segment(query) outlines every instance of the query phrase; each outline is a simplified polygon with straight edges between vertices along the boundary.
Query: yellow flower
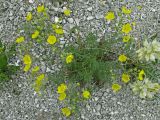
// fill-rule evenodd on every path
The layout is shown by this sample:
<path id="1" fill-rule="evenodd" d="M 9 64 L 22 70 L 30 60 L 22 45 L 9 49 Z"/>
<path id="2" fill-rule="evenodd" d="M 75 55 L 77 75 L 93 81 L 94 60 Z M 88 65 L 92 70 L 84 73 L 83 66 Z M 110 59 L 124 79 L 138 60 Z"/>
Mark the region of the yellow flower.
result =
<path id="1" fill-rule="evenodd" d="M 39 31 L 37 30 L 36 29 L 32 35 L 32 39 L 34 39 L 38 37 L 39 35 Z"/>
<path id="2" fill-rule="evenodd" d="M 66 97 L 66 93 L 62 92 L 64 93 L 60 93 L 59 96 L 59 98 L 57 98 L 61 101 L 63 101 Z"/>
<path id="3" fill-rule="evenodd" d="M 40 67 L 39 66 L 35 66 L 32 70 L 32 73 L 36 72 L 40 70 Z"/>
<path id="4" fill-rule="evenodd" d="M 123 73 L 122 76 L 122 80 L 124 83 L 128 83 L 130 80 L 130 76 L 127 74 Z"/>
<path id="5" fill-rule="evenodd" d="M 85 92 L 84 90 L 82 94 L 84 98 L 89 99 L 90 97 L 91 96 L 89 91 L 85 90 Z"/>
<path id="6" fill-rule="evenodd" d="M 138 78 L 139 80 L 143 80 L 145 75 L 144 69 L 143 71 L 142 69 L 139 73 Z"/>
<path id="7" fill-rule="evenodd" d="M 130 39 L 130 35 L 125 35 L 127 36 L 123 36 L 123 42 L 128 42 Z"/>
<path id="8" fill-rule="evenodd" d="M 24 37 L 22 35 L 20 38 L 19 36 L 16 40 L 16 43 L 20 43 L 24 41 Z"/>
<path id="9" fill-rule="evenodd" d="M 48 43 L 51 44 L 55 44 L 57 40 L 55 36 L 54 35 L 50 35 L 47 40 Z"/>
<path id="10" fill-rule="evenodd" d="M 55 31 L 55 29 L 59 28 L 59 25 L 55 24 L 52 24 L 52 27 Z"/>
<path id="11" fill-rule="evenodd" d="M 115 17 L 114 12 L 109 12 L 107 13 L 106 14 L 105 19 L 108 21 L 110 21 L 114 19 L 115 19 Z"/>
<path id="12" fill-rule="evenodd" d="M 71 115 L 71 110 L 68 108 L 66 107 L 61 109 L 63 114 L 63 115 L 67 117 Z"/>
<path id="13" fill-rule="evenodd" d="M 118 92 L 121 88 L 122 87 L 118 84 L 114 84 L 112 85 L 112 89 L 114 92 Z"/>
<path id="14" fill-rule="evenodd" d="M 25 65 L 24 69 L 22 69 L 26 72 L 30 69 L 32 61 L 30 55 L 26 54 L 28 55 L 26 55 L 23 57 L 23 61 Z"/>
<path id="15" fill-rule="evenodd" d="M 124 62 L 128 59 L 127 58 L 126 56 L 122 54 L 122 55 L 119 56 L 118 59 L 120 62 Z"/>
<path id="16" fill-rule="evenodd" d="M 37 81 L 40 81 L 44 79 L 45 75 L 43 74 L 42 74 L 37 77 Z"/>
<path id="17" fill-rule="evenodd" d="M 30 55 L 29 56 L 28 54 L 24 56 L 23 59 L 24 64 L 26 64 L 27 65 L 32 63 L 32 61 Z"/>
<path id="18" fill-rule="evenodd" d="M 29 70 L 31 66 L 31 64 L 26 64 L 23 70 L 26 72 L 29 71 Z"/>
<path id="19" fill-rule="evenodd" d="M 132 10 L 131 9 L 127 9 L 127 7 L 123 6 L 122 7 L 122 12 L 125 14 L 131 14 Z"/>
<path id="20" fill-rule="evenodd" d="M 63 11 L 66 16 L 70 16 L 71 12 L 71 10 L 70 9 L 66 9 Z"/>
<path id="21" fill-rule="evenodd" d="M 57 29 L 55 29 L 56 34 L 64 34 L 63 29 L 59 28 Z"/>
<path id="22" fill-rule="evenodd" d="M 64 84 L 60 84 L 57 89 L 57 92 L 60 93 L 64 93 L 66 91 L 67 87 L 67 85 L 63 83 Z"/>
<path id="23" fill-rule="evenodd" d="M 42 85 L 42 80 L 43 80 L 45 76 L 46 75 L 42 74 L 40 75 L 36 78 L 35 85 L 35 91 L 38 92 L 39 92 Z"/>
<path id="24" fill-rule="evenodd" d="M 39 5 L 37 8 L 37 12 L 39 13 L 44 11 L 45 7 L 44 9 L 44 5 Z"/>
<path id="25" fill-rule="evenodd" d="M 29 11 L 26 17 L 26 20 L 29 21 L 32 19 L 32 13 L 30 12 Z"/>
<path id="26" fill-rule="evenodd" d="M 127 23 L 123 25 L 122 28 L 122 32 L 126 33 L 127 34 L 131 32 L 132 30 L 132 28 L 130 24 L 128 23 Z"/>
<path id="27" fill-rule="evenodd" d="M 71 54 L 69 54 L 66 58 L 66 63 L 68 64 L 72 62 L 74 58 L 75 57 Z"/>

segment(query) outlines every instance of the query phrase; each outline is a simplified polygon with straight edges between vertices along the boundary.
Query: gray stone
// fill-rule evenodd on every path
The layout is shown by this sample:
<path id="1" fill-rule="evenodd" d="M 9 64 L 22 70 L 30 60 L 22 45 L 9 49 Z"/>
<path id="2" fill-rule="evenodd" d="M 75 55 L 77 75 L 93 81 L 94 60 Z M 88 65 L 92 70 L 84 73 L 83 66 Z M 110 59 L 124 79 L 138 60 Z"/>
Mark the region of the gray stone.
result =
<path id="1" fill-rule="evenodd" d="M 96 14 L 95 17 L 96 19 L 100 19 L 104 18 L 104 15 Z"/>
<path id="2" fill-rule="evenodd" d="M 135 34 L 135 40 L 142 40 L 145 38 L 145 34 L 149 36 L 154 32 L 155 34 L 158 29 L 157 23 L 158 19 L 159 8 L 160 0 L 155 0 L 151 1 L 139 0 L 135 1 L 131 0 L 124 1 L 122 2 L 114 0 L 104 1 L 106 0 L 82 0 L 74 1 L 69 4 L 64 3 L 64 4 L 55 6 L 47 0 L 43 0 L 47 6 L 45 7 L 51 8 L 50 13 L 52 17 L 56 16 L 61 15 L 63 11 L 62 6 L 68 6 L 72 11 L 71 17 L 65 17 L 61 23 L 64 27 L 65 31 L 64 40 L 59 39 L 63 42 L 62 43 L 66 40 L 74 40 L 76 36 L 68 36 L 70 30 L 76 25 L 78 25 L 80 34 L 84 38 L 88 31 L 92 31 L 97 33 L 99 37 L 106 32 L 112 32 L 113 30 L 111 26 L 112 22 L 108 23 L 103 19 L 105 14 L 109 10 L 109 7 L 114 10 L 127 3 L 129 5 L 133 6 L 142 5 L 143 7 L 141 11 L 134 11 L 133 15 L 131 15 L 132 19 L 136 18 L 138 19 L 137 24 L 134 28 L 133 34 Z M 57 100 L 56 85 L 52 84 L 46 86 L 45 92 L 42 92 L 43 96 L 38 96 L 32 87 L 36 79 L 31 79 L 29 74 L 21 72 L 21 74 L 15 75 L 11 81 L 3 85 L 3 90 L 0 90 L 0 119 L 5 120 L 21 120 L 23 117 L 23 120 L 36 120 L 38 115 L 42 115 L 43 119 L 50 120 L 54 119 L 59 120 L 63 119 L 60 113 L 61 104 L 59 104 Z M 75 117 L 79 120 L 111 120 L 109 119 L 116 120 L 159 120 L 160 116 L 160 111 L 159 107 L 160 103 L 159 97 L 152 101 L 146 100 L 142 100 L 137 97 L 135 97 L 130 89 L 122 89 L 119 93 L 115 94 L 109 89 L 103 87 L 103 90 L 94 90 L 92 94 L 92 98 L 87 102 L 88 106 L 86 107 L 82 107 L 83 111 L 80 110 L 79 117 Z M 31 11 L 37 6 L 36 3 L 30 4 L 27 4 L 27 1 L 19 0 L 7 0 L 2 0 L 0 3 L 0 7 L 2 3 L 1 10 L 6 10 L 2 13 L 0 13 L 0 35 L 1 39 L 5 42 L 13 42 L 19 33 L 15 32 L 25 19 L 26 12 Z M 37 45 L 34 49 L 35 53 L 40 53 L 46 51 Z M 22 61 L 17 58 L 12 62 L 18 66 L 22 66 Z M 44 62 L 41 67 L 42 67 L 42 74 L 46 69 L 50 69 Z M 55 70 L 60 70 L 54 65 L 50 67 Z M 56 119 L 55 117 L 52 111 L 57 111 Z M 73 116 L 68 119 L 75 120 Z M 106 28 L 102 28 L 105 23 Z M 43 54 L 38 54 L 37 58 L 38 57 Z M 104 5 L 100 4 L 106 2 Z M 34 7 L 32 9 L 31 5 Z M 17 94 L 20 90 L 21 92 Z M 126 86 L 122 87 L 125 88 Z"/>

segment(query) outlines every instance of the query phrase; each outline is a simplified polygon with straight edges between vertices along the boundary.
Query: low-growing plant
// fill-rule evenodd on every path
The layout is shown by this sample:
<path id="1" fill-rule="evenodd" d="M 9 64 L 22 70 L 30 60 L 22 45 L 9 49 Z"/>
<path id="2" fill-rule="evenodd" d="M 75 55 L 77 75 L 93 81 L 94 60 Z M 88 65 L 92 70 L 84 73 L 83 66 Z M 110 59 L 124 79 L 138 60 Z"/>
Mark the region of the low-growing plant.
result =
<path id="1" fill-rule="evenodd" d="M 111 71 L 117 64 L 117 68 L 118 68 L 118 64 L 115 53 L 111 51 L 108 51 L 107 46 L 106 48 L 107 41 L 102 42 L 98 42 L 96 37 L 93 33 L 89 33 L 85 40 L 79 40 L 79 43 L 70 44 L 66 46 L 64 51 L 61 56 L 63 64 L 61 70 L 56 73 L 58 74 L 52 74 L 57 76 L 54 77 L 58 76 L 56 79 L 56 81 L 60 81 L 62 80 L 61 76 L 65 77 L 62 79 L 69 79 L 69 81 L 74 82 L 80 82 L 82 86 L 86 84 L 87 83 L 93 83 L 99 85 L 105 82 L 110 82 L 111 80 Z M 67 60 L 70 55 L 73 55 L 73 61 L 67 62 Z"/>
<path id="2" fill-rule="evenodd" d="M 112 88 L 113 92 L 119 92 L 123 86 L 130 84 L 131 88 L 136 94 L 140 94 L 141 99 L 149 96 L 149 98 L 154 97 L 153 92 L 159 93 L 160 87 L 158 83 L 149 82 L 149 79 L 157 82 L 157 78 L 153 75 L 159 75 L 159 72 L 152 72 L 160 70 L 157 66 L 160 58 L 160 42 L 157 41 L 155 36 L 147 39 L 149 41 L 136 41 L 132 33 L 135 29 L 136 23 L 131 18 L 132 10 L 124 6 L 116 11 L 109 10 L 104 16 L 105 20 L 104 24 L 104 28 L 109 27 L 111 33 L 105 31 L 102 38 L 98 38 L 96 34 L 90 32 L 85 38 L 80 35 L 76 25 L 70 32 L 78 37 L 73 41 L 66 40 L 64 45 L 61 42 L 61 38 L 64 38 L 66 32 L 63 28 L 62 20 L 73 14 L 70 9 L 66 8 L 62 12 L 58 13 L 60 18 L 56 17 L 54 21 L 51 21 L 50 15 L 48 14 L 48 10 L 43 4 L 37 5 L 36 11 L 29 11 L 26 16 L 26 22 L 22 26 L 19 31 L 23 31 L 17 37 L 16 41 L 20 54 L 20 58 L 22 59 L 24 71 L 31 74 L 28 74 L 31 79 L 35 79 L 33 86 L 36 92 L 40 94 L 47 82 L 54 82 L 57 87 L 58 98 L 62 106 L 61 110 L 64 116 L 68 117 L 75 111 L 80 102 L 91 97 L 92 88 L 95 84 L 99 87 L 101 85 L 112 82 Z M 53 70 L 41 69 L 44 64 L 48 67 L 56 66 Z M 33 48 L 41 50 L 37 52 L 33 50 Z M 137 84 L 142 85 L 141 88 L 137 88 Z M 143 91 L 148 90 L 147 95 Z M 41 62 L 45 63 L 41 64 Z"/>
<path id="3" fill-rule="evenodd" d="M 16 53 L 15 44 L 12 44 L 10 47 L 2 44 L 2 42 L 0 39 L 0 83 L 2 83 L 2 82 L 10 80 L 12 75 L 16 73 L 16 72 L 19 68 L 19 66 L 11 65 L 9 62 L 9 61 L 14 55 Z M 6 48 L 7 46 L 7 50 Z"/>

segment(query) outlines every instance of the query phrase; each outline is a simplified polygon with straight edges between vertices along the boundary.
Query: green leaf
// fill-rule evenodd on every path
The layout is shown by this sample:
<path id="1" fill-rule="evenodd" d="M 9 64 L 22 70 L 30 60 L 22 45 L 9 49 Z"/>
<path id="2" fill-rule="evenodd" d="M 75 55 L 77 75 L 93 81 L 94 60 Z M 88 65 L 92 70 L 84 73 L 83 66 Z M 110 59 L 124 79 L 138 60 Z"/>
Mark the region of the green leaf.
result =
<path id="1" fill-rule="evenodd" d="M 12 75 L 16 73 L 18 69 L 19 71 L 20 67 L 20 66 L 9 65 L 7 68 L 9 70 L 7 71 L 9 75 Z"/>
<path id="2" fill-rule="evenodd" d="M 14 54 L 16 54 L 16 44 L 12 44 L 10 47 L 8 52 L 6 52 L 6 54 L 8 58 L 13 57 Z"/>
<path id="3" fill-rule="evenodd" d="M 3 47 L 3 45 L 0 39 L 0 47 Z"/>
<path id="4" fill-rule="evenodd" d="M 8 74 L 7 76 L 6 74 L 2 72 L 2 74 L 0 71 L 0 83 L 5 81 L 9 80 Z"/>
<path id="5" fill-rule="evenodd" d="M 86 36 L 85 45 L 87 47 L 92 48 L 95 47 L 93 48 L 97 47 L 98 43 L 96 40 L 97 40 L 97 38 L 93 33 L 89 33 L 87 37 Z"/>
<path id="6" fill-rule="evenodd" d="M 0 56 L 0 70 L 2 70 L 2 71 L 6 69 L 8 63 L 7 56 L 6 57 L 5 53 L 1 53 Z"/>

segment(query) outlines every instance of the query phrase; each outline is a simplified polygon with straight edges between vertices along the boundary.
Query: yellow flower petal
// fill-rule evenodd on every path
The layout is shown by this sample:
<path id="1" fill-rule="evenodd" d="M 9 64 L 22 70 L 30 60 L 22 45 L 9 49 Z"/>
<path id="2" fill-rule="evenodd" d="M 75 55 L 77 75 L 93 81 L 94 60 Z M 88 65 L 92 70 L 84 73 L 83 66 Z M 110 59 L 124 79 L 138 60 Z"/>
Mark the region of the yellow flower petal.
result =
<path id="1" fill-rule="evenodd" d="M 68 108 L 63 108 L 61 109 L 63 114 L 63 115 L 67 117 L 71 115 L 71 110 Z"/>
<path id="2" fill-rule="evenodd" d="M 35 85 L 34 87 L 36 92 L 38 93 L 40 90 L 43 83 L 42 80 L 46 77 L 44 76 L 46 75 L 42 74 L 40 75 L 36 78 Z"/>
<path id="3" fill-rule="evenodd" d="M 29 21 L 32 19 L 32 13 L 30 12 L 29 11 L 26 17 L 26 20 Z"/>
<path id="4" fill-rule="evenodd" d="M 127 7 L 123 6 L 122 7 L 122 12 L 125 14 L 131 14 L 132 10 L 131 9 L 127 9 Z"/>
<path id="5" fill-rule="evenodd" d="M 123 73 L 122 76 L 122 80 L 124 83 L 128 83 L 130 80 L 130 76 L 127 74 Z"/>
<path id="6" fill-rule="evenodd" d="M 71 10 L 70 9 L 66 9 L 63 11 L 66 16 L 70 16 L 71 12 Z"/>
<path id="7" fill-rule="evenodd" d="M 122 55 L 119 56 L 118 59 L 120 62 L 124 62 L 128 59 L 127 58 L 126 56 L 122 54 Z"/>
<path id="8" fill-rule="evenodd" d="M 43 12 L 45 8 L 44 9 L 44 5 L 39 5 L 37 8 L 37 12 L 39 13 Z"/>
<path id="9" fill-rule="evenodd" d="M 54 35 L 50 35 L 47 40 L 48 43 L 51 44 L 55 44 L 57 40 L 55 36 Z"/>
<path id="10" fill-rule="evenodd" d="M 66 93 L 62 92 L 64 93 L 60 93 L 59 96 L 59 98 L 57 98 L 61 101 L 63 101 L 66 97 Z"/>
<path id="11" fill-rule="evenodd" d="M 114 92 L 118 92 L 121 88 L 122 87 L 118 84 L 114 84 L 112 85 L 112 89 Z"/>
<path id="12" fill-rule="evenodd" d="M 63 29 L 55 29 L 56 34 L 64 34 Z"/>
<path id="13" fill-rule="evenodd" d="M 34 39 L 38 37 L 39 35 L 39 31 L 37 30 L 36 29 L 32 35 L 32 39 Z"/>
<path id="14" fill-rule="evenodd" d="M 75 57 L 71 54 L 69 54 L 66 58 L 66 63 L 68 64 L 72 62 L 74 58 Z"/>
<path id="15" fill-rule="evenodd" d="M 145 74 L 144 70 L 141 70 L 138 75 L 138 80 L 143 80 L 145 75 Z"/>
<path id="16" fill-rule="evenodd" d="M 26 72 L 29 71 L 29 70 L 31 66 L 31 64 L 26 64 L 23 70 Z"/>
<path id="17" fill-rule="evenodd" d="M 59 28 L 59 25 L 55 24 L 52 24 L 52 27 L 55 31 L 55 29 Z"/>
<path id="18" fill-rule="evenodd" d="M 36 72 L 40 70 L 40 67 L 39 66 L 35 66 L 32 70 L 32 73 Z"/>
<path id="19" fill-rule="evenodd" d="M 16 40 L 16 43 L 20 43 L 24 41 L 24 37 L 22 35 L 20 38 L 19 36 Z"/>
<path id="20" fill-rule="evenodd" d="M 85 92 L 84 90 L 82 94 L 84 98 L 89 99 L 90 97 L 91 96 L 89 91 L 85 90 Z"/>
<path id="21" fill-rule="evenodd" d="M 127 36 L 123 36 L 123 42 L 128 42 L 130 39 L 130 35 L 125 35 Z"/>
<path id="22" fill-rule="evenodd" d="M 115 19 L 115 17 L 114 12 L 109 12 L 107 13 L 106 14 L 105 19 L 108 21 L 110 21 L 114 19 Z"/>
<path id="23" fill-rule="evenodd" d="M 130 24 L 128 23 L 127 23 L 123 25 L 122 28 L 122 32 L 126 33 L 127 34 L 131 32 L 132 30 L 132 28 Z"/>
<path id="24" fill-rule="evenodd" d="M 26 64 L 31 64 L 32 62 L 30 55 L 26 54 L 23 58 L 23 59 L 24 64 L 28 65 Z"/>
<path id="25" fill-rule="evenodd" d="M 57 93 L 64 93 L 66 91 L 67 87 L 67 85 L 63 83 L 64 84 L 60 84 L 57 89 Z"/>

